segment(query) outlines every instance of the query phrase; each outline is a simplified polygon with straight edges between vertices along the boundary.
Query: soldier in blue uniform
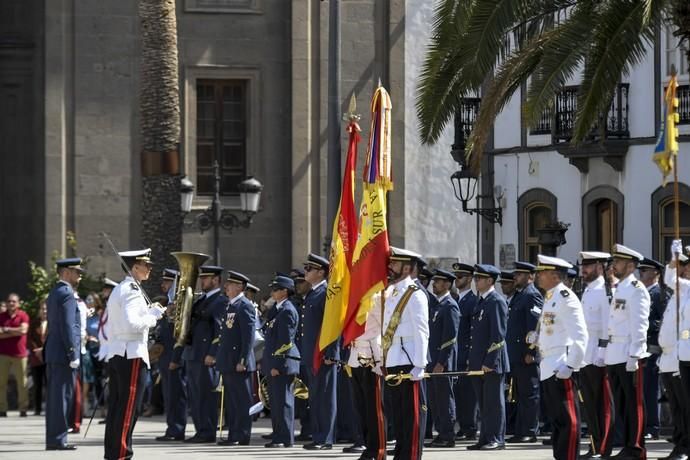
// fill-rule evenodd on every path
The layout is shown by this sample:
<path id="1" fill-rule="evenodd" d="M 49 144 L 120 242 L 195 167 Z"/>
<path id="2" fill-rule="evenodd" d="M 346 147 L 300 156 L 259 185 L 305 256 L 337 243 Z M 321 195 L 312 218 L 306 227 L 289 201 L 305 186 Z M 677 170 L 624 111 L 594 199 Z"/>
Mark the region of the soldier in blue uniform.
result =
<path id="1" fill-rule="evenodd" d="M 295 285 L 295 292 L 291 295 L 289 299 L 298 312 L 299 316 L 299 320 L 296 338 L 297 349 L 302 350 L 303 325 L 305 317 L 304 304 L 305 297 L 312 287 L 305 279 L 305 271 L 301 268 L 292 268 L 289 274 Z M 299 398 L 295 400 L 295 418 L 300 420 L 300 434 L 294 438 L 298 441 L 312 441 L 312 435 L 311 417 L 308 399 L 303 399 Z M 305 366 L 300 366 L 300 371 L 299 378 L 304 382 L 308 382 L 308 377 Z M 280 273 L 276 273 L 277 276 L 287 276 Z M 266 439 L 272 439 L 269 435 Z"/>
<path id="2" fill-rule="evenodd" d="M 337 368 L 336 364 L 339 360 L 339 341 L 335 341 L 320 353 L 318 348 L 318 344 L 325 307 L 329 261 L 321 256 L 310 253 L 304 266 L 305 280 L 312 286 L 305 298 L 302 307 L 301 354 L 303 358 L 301 364 L 303 374 L 307 376 L 307 384 L 309 391 L 309 407 L 313 442 L 304 445 L 303 448 L 309 450 L 330 450 L 334 441 L 334 436 L 337 400 Z M 314 358 L 315 353 L 319 352 L 319 357 Z"/>
<path id="3" fill-rule="evenodd" d="M 476 296 L 471 289 L 471 285 L 474 268 L 471 264 L 453 263 L 453 273 L 456 277 L 455 286 L 458 293 L 457 301 L 460 314 L 457 344 L 458 348 L 456 370 L 461 371 L 468 370 L 469 353 L 471 341 L 471 324 L 477 300 Z M 455 440 L 475 440 L 478 426 L 478 404 L 472 385 L 472 377 L 460 376 L 456 381 L 454 387 L 454 393 L 456 397 L 456 406 L 462 408 L 457 413 L 459 428 Z"/>
<path id="4" fill-rule="evenodd" d="M 256 366 L 254 352 L 254 332 L 256 328 L 256 311 L 254 306 L 245 296 L 243 292 L 250 279 L 241 273 L 229 270 L 225 286 L 225 293 L 229 301 L 221 335 L 216 368 L 222 373 L 225 397 L 225 417 L 229 430 L 227 439 L 218 441 L 218 445 L 249 445 L 251 434 L 252 417 L 248 414 L 253 402 L 252 379 Z"/>
<path id="5" fill-rule="evenodd" d="M 429 322 L 430 335 L 429 340 L 429 352 L 430 358 L 427 368 L 428 372 L 439 373 L 456 371 L 457 359 L 457 339 L 459 327 L 460 315 L 459 307 L 450 294 L 450 289 L 456 278 L 454 274 L 437 268 L 433 276 L 433 293 L 437 301 L 437 307 Z M 456 417 L 456 407 L 453 389 L 453 379 L 449 377 L 435 377 L 429 380 L 430 405 L 434 424 L 439 434 L 427 447 L 434 447 L 449 448 L 455 446 L 455 433 L 454 428 Z"/>
<path id="6" fill-rule="evenodd" d="M 543 298 L 534 285 L 534 274 L 537 268 L 530 263 L 517 261 L 513 274 L 515 282 L 516 292 L 509 303 L 509 313 L 506 340 L 513 386 L 513 392 L 516 402 L 515 435 L 507 440 L 508 443 L 533 443 L 537 441 L 540 388 L 539 366 L 536 359 L 536 349 L 530 347 L 526 340 L 527 334 L 536 330 L 543 304 Z"/>
<path id="7" fill-rule="evenodd" d="M 175 347 L 174 326 L 173 322 L 175 307 L 172 303 L 168 303 L 167 314 L 158 322 L 158 342 L 164 347 L 158 362 L 164 401 L 167 427 L 164 435 L 156 437 L 156 441 L 184 441 L 187 419 L 187 384 L 184 366 L 180 364 L 183 347 Z M 180 273 L 175 270 L 167 268 L 163 271 L 161 290 L 164 294 L 168 294 Z"/>
<path id="8" fill-rule="evenodd" d="M 505 300 L 493 289 L 500 272 L 496 267 L 486 264 L 480 264 L 474 266 L 474 280 L 479 295 L 472 322 L 472 336 L 469 357 L 469 371 L 484 371 L 484 376 L 474 377 L 472 381 L 479 405 L 482 423 L 478 442 L 467 447 L 468 450 L 497 450 L 505 448 L 505 431 L 506 427 L 504 387 L 505 375 L 510 369 L 505 343 L 508 311 Z"/>
<path id="9" fill-rule="evenodd" d="M 668 299 L 666 293 L 659 284 L 659 279 L 664 266 L 656 260 L 645 258 L 638 266 L 640 280 L 646 287 L 651 299 L 649 318 L 649 326 L 647 332 L 647 349 L 650 354 L 643 369 L 644 395 L 646 415 L 645 419 L 646 425 L 645 438 L 650 439 L 658 439 L 660 426 L 659 413 L 659 371 L 657 363 L 662 351 L 659 345 L 659 330 Z"/>
<path id="10" fill-rule="evenodd" d="M 275 303 L 274 309 L 275 313 L 266 326 L 265 346 L 263 355 L 262 368 L 268 379 L 271 405 L 272 433 L 272 440 L 264 447 L 273 448 L 291 447 L 294 442 L 294 378 L 299 373 L 300 353 L 295 344 L 298 322 L 298 312 L 288 298 L 294 293 L 295 285 L 291 278 L 277 275 L 270 286 L 272 290 L 271 295 Z"/>
<path id="11" fill-rule="evenodd" d="M 192 307 L 192 317 L 188 342 L 182 354 L 186 368 L 188 381 L 189 399 L 196 434 L 190 438 L 185 439 L 185 443 L 215 443 L 218 418 L 218 396 L 215 390 L 220 380 L 215 365 L 222 323 L 225 315 L 225 308 L 228 299 L 221 293 L 221 283 L 223 268 L 216 266 L 201 266 L 199 277 L 203 295 L 195 301 Z"/>
<path id="12" fill-rule="evenodd" d="M 76 446 L 67 443 L 67 434 L 69 426 L 68 418 L 69 410 L 73 403 L 76 373 L 80 363 L 80 318 L 74 293 L 83 272 L 80 258 L 58 260 L 56 264 L 59 280 L 48 296 L 47 307 L 48 332 L 44 348 L 44 360 L 46 364 L 47 386 L 45 419 L 46 425 L 46 450 L 75 450 Z"/>

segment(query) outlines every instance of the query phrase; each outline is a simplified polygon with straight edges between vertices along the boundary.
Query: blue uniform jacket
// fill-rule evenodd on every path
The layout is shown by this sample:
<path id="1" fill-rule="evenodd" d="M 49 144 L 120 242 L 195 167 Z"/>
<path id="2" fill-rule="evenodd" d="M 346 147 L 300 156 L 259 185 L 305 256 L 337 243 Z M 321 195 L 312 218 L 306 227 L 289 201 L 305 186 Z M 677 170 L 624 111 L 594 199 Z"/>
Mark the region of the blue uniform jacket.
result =
<path id="1" fill-rule="evenodd" d="M 268 375 L 271 369 L 276 368 L 282 375 L 296 375 L 299 373 L 300 359 L 300 352 L 295 343 L 298 323 L 298 312 L 290 301 L 286 300 L 276 312 L 272 319 L 266 324 L 266 329 L 262 367 L 264 373 Z"/>
<path id="2" fill-rule="evenodd" d="M 460 316 L 460 311 L 457 303 L 449 294 L 438 303 L 434 315 L 430 320 L 430 331 L 429 346 L 430 360 L 428 366 L 429 372 L 437 363 L 443 365 L 445 372 L 451 372 L 456 370 L 457 360 L 457 340 L 459 328 Z"/>
<path id="3" fill-rule="evenodd" d="M 209 297 L 205 297 L 195 302 L 192 308 L 192 317 L 187 345 L 184 351 L 184 358 L 191 361 L 203 361 L 206 355 L 215 357 L 217 353 L 220 334 L 223 319 L 225 315 L 225 307 L 228 301 L 228 298 L 218 292 Z"/>
<path id="4" fill-rule="evenodd" d="M 458 338 L 457 370 L 464 371 L 468 369 L 469 352 L 471 343 L 472 331 L 472 319 L 477 301 L 477 297 L 472 291 L 468 291 L 458 302 L 460 317 L 459 321 Z"/>
<path id="5" fill-rule="evenodd" d="M 163 369 L 167 369 L 171 361 L 178 363 L 180 363 L 183 347 L 179 347 L 175 348 L 174 328 L 174 324 L 172 319 L 165 315 L 159 321 L 157 325 L 157 342 L 163 346 L 163 351 L 159 358 L 159 368 Z"/>
<path id="6" fill-rule="evenodd" d="M 526 341 L 527 334 L 532 331 L 536 330 L 543 305 L 543 297 L 533 283 L 529 283 L 522 291 L 516 292 L 511 300 L 509 311 L 506 341 L 508 349 L 509 360 L 511 364 L 520 363 L 524 363 L 524 356 L 528 354 L 536 356 L 536 348 L 530 349 Z"/>
<path id="7" fill-rule="evenodd" d="M 667 305 L 668 299 L 667 295 L 657 283 L 648 290 L 651 302 L 650 306 L 649 323 L 647 334 L 647 345 L 659 345 L 658 339 L 662 318 Z"/>
<path id="8" fill-rule="evenodd" d="M 508 355 L 505 343 L 508 311 L 505 299 L 495 291 L 491 291 L 484 299 L 479 299 L 475 308 L 472 324 L 472 333 L 471 346 L 469 354 L 469 370 L 481 370 L 482 366 L 486 366 L 498 374 L 510 372 L 510 367 L 508 361 Z"/>
<path id="9" fill-rule="evenodd" d="M 324 313 L 327 288 L 327 284 L 321 284 L 307 294 L 302 305 L 301 328 L 300 334 L 301 336 L 297 341 L 300 353 L 303 358 L 302 366 L 312 367 L 314 352 L 318 348 L 318 344 Z M 339 343 L 339 339 L 325 348 L 323 355 L 324 359 L 329 359 L 335 361 L 340 360 Z"/>
<path id="10" fill-rule="evenodd" d="M 221 332 L 219 349 L 217 354 L 216 369 L 224 373 L 234 372 L 238 363 L 244 364 L 248 373 L 256 370 L 256 364 L 254 352 L 254 346 L 256 323 L 256 311 L 254 306 L 246 297 L 242 297 L 233 303 L 228 305 L 226 317 Z"/>
<path id="11" fill-rule="evenodd" d="M 59 282 L 50 292 L 47 301 L 47 310 L 48 332 L 44 347 L 44 362 L 52 364 L 67 364 L 80 357 L 80 342 L 81 338 L 80 317 L 77 304 L 72 287 L 63 282 Z"/>

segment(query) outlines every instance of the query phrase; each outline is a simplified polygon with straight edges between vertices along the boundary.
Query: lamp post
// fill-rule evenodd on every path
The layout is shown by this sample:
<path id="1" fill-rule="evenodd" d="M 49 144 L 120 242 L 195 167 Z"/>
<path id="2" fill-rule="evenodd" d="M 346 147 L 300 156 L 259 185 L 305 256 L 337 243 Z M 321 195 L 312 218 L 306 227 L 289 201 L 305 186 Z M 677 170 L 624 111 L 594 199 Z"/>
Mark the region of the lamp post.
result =
<path id="1" fill-rule="evenodd" d="M 478 179 L 477 175 L 468 169 L 463 165 L 462 169 L 452 174 L 450 179 L 453 186 L 454 193 L 457 199 L 461 202 L 463 211 L 471 215 L 476 213 L 493 223 L 497 223 L 502 226 L 502 209 L 500 205 L 500 198 L 498 201 L 498 206 L 487 208 L 469 208 L 467 203 L 475 198 L 476 192 Z M 479 194 L 476 198 L 482 198 L 483 196 Z M 488 197 L 494 200 L 493 194 Z"/>
<path id="2" fill-rule="evenodd" d="M 254 215 L 258 212 L 263 185 L 253 177 L 249 177 L 237 186 L 240 196 L 240 209 L 245 216 L 239 217 L 228 209 L 222 209 L 220 201 L 220 183 L 221 179 L 218 161 L 214 161 L 214 193 L 212 202 L 210 206 L 195 216 L 193 222 L 185 222 L 185 225 L 196 225 L 202 234 L 213 227 L 214 262 L 219 266 L 221 262 L 220 253 L 220 227 L 231 233 L 237 227 L 247 228 L 251 225 Z M 194 185 L 186 176 L 181 182 L 181 211 L 186 214 L 191 212 L 194 192 Z"/>

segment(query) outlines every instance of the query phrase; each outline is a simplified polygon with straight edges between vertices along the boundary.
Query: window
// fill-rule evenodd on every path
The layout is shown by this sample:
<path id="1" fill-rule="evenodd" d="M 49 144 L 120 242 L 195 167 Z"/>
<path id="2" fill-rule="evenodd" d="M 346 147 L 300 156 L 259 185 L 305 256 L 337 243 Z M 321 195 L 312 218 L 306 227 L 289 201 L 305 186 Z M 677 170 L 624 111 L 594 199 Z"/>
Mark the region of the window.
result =
<path id="1" fill-rule="evenodd" d="M 216 80 L 198 79 L 196 87 L 196 186 L 198 195 L 212 195 L 214 191 L 214 162 L 217 161 L 220 167 L 220 195 L 238 194 L 237 186 L 246 176 L 247 134 L 247 80 Z"/>
<path id="2" fill-rule="evenodd" d="M 538 254 L 542 251 L 539 242 L 539 232 L 546 224 L 550 224 L 557 221 L 557 201 L 556 196 L 544 189 L 536 188 L 527 191 L 520 196 L 518 200 L 518 207 L 519 259 L 531 262 L 536 264 Z"/>
<path id="3" fill-rule="evenodd" d="M 192 13 L 223 13 L 246 14 L 256 14 L 261 13 L 261 9 L 260 0 L 185 0 L 185 12 Z"/>
<path id="4" fill-rule="evenodd" d="M 653 249 L 653 257 L 658 260 L 665 261 L 670 257 L 670 246 L 673 239 L 675 239 L 675 222 L 674 218 L 675 214 L 674 206 L 673 185 L 668 183 L 665 187 L 659 187 L 652 195 L 652 230 L 655 243 Z M 679 207 L 679 212 L 680 235 L 684 246 L 690 245 L 690 188 L 685 184 L 679 183 L 680 200 Z"/>
<path id="5" fill-rule="evenodd" d="M 672 71 L 672 66 L 674 66 L 679 76 L 688 76 L 687 43 L 680 45 L 680 38 L 673 35 L 674 27 L 670 25 L 668 25 L 665 32 L 666 40 L 665 39 L 666 65 L 666 75 L 671 77 Z"/>
<path id="6" fill-rule="evenodd" d="M 612 186 L 597 186 L 588 191 L 582 198 L 582 208 L 583 250 L 610 252 L 614 244 L 623 243 L 623 221 L 624 199 L 622 193 Z"/>

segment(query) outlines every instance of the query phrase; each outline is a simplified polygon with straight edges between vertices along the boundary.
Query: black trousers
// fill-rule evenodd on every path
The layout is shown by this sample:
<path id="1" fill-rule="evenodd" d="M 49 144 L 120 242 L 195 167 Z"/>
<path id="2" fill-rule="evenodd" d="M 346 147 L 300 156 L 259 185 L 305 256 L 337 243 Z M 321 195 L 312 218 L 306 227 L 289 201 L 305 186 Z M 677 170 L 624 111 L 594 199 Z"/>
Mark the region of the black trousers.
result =
<path id="1" fill-rule="evenodd" d="M 438 432 L 438 439 L 446 441 L 452 441 L 456 438 L 454 428 L 456 417 L 456 408 L 455 399 L 453 391 L 453 382 L 450 376 L 433 378 L 428 381 L 430 405 L 433 413 L 433 420 Z"/>
<path id="2" fill-rule="evenodd" d="M 513 396 L 516 402 L 516 409 L 514 430 L 514 434 L 518 436 L 534 436 L 538 435 L 540 398 L 539 365 L 536 363 L 531 364 L 519 363 L 511 364 L 511 373 L 513 380 Z"/>
<path id="3" fill-rule="evenodd" d="M 481 421 L 481 429 L 478 444 L 482 445 L 494 442 L 501 444 L 505 443 L 506 420 L 504 383 L 505 379 L 505 374 L 498 374 L 494 372 L 490 372 L 480 377 L 473 377 L 472 383 L 479 406 Z"/>
<path id="4" fill-rule="evenodd" d="M 338 370 L 337 396 L 336 438 L 338 442 L 349 441 L 358 446 L 364 446 L 365 444 L 359 417 L 353 396 L 353 379 L 351 376 L 352 369 L 343 367 Z"/>
<path id="5" fill-rule="evenodd" d="M 621 417 L 623 428 L 623 449 L 629 457 L 646 459 L 646 452 L 644 438 L 645 419 L 643 377 L 643 370 L 641 366 L 636 372 L 627 372 L 625 363 L 609 365 L 607 369 L 611 383 L 617 415 Z"/>
<path id="6" fill-rule="evenodd" d="M 141 358 L 129 359 L 119 356 L 114 356 L 108 361 L 109 389 L 108 410 L 106 421 L 104 444 L 105 449 L 104 458 L 108 460 L 130 459 L 133 455 L 132 442 L 132 434 L 142 405 L 148 370 L 145 364 Z"/>
<path id="7" fill-rule="evenodd" d="M 46 379 L 46 364 L 43 364 L 31 367 L 31 371 L 32 379 L 34 383 L 34 414 L 39 415 L 42 409 L 43 395 L 43 391 L 44 383 Z"/>
<path id="8" fill-rule="evenodd" d="M 583 408 L 589 433 L 592 438 L 597 455 L 610 456 L 612 450 L 614 434 L 614 416 L 613 397 L 606 367 L 599 367 L 592 365 L 588 365 L 579 370 L 580 388 L 583 399 Z"/>
<path id="9" fill-rule="evenodd" d="M 553 455 L 556 460 L 574 460 L 579 458 L 580 440 L 580 418 L 578 398 L 573 379 L 558 379 L 555 375 L 542 382 L 546 407 L 552 422 L 552 441 Z"/>
<path id="10" fill-rule="evenodd" d="M 645 421 L 646 423 L 645 432 L 658 437 L 660 426 L 660 406 L 658 401 L 660 396 L 659 377 L 659 373 L 657 363 L 659 356 L 658 354 L 653 354 L 644 361 L 643 376 L 645 411 Z"/>
<path id="11" fill-rule="evenodd" d="M 368 367 L 352 368 L 352 380 L 353 400 L 363 433 L 366 450 L 362 453 L 362 458 L 386 460 L 386 423 L 383 410 L 383 395 L 381 378 Z"/>
<path id="12" fill-rule="evenodd" d="M 165 369 L 161 367 L 160 372 L 167 426 L 165 436 L 184 437 L 186 428 L 188 403 L 187 405 L 187 386 L 185 368 L 181 366 L 174 370 Z"/>
<path id="13" fill-rule="evenodd" d="M 675 450 L 681 453 L 686 453 L 690 446 L 688 442 L 688 411 L 690 407 L 688 404 L 688 398 L 685 392 L 680 376 L 673 376 L 672 373 L 664 373 L 660 375 L 667 399 L 669 403 L 672 418 L 673 430 L 672 440 L 675 446 Z"/>
<path id="14" fill-rule="evenodd" d="M 391 403 L 398 415 L 393 420 L 396 437 L 396 442 L 394 454 L 394 460 L 419 460 L 422 456 L 423 445 L 427 412 L 426 405 L 425 384 L 424 380 L 419 381 L 403 380 L 398 386 L 387 385 L 386 390 L 391 396 Z M 394 366 L 386 368 L 386 374 L 408 373 L 412 370 L 412 366 Z"/>
<path id="15" fill-rule="evenodd" d="M 682 388 L 686 398 L 686 402 L 690 405 L 690 361 L 679 361 L 680 380 L 682 385 Z M 690 445 L 690 413 L 690 408 L 688 408 L 688 411 L 686 411 L 688 423 L 686 430 L 687 441 Z M 690 451 L 690 446 L 688 447 Z"/>
<path id="16" fill-rule="evenodd" d="M 225 411 L 224 415 L 228 428 L 228 439 L 242 443 L 249 443 L 251 435 L 252 418 L 249 414 L 249 410 L 253 403 L 252 384 L 253 380 L 253 372 L 228 372 L 223 374 L 224 395 Z"/>

